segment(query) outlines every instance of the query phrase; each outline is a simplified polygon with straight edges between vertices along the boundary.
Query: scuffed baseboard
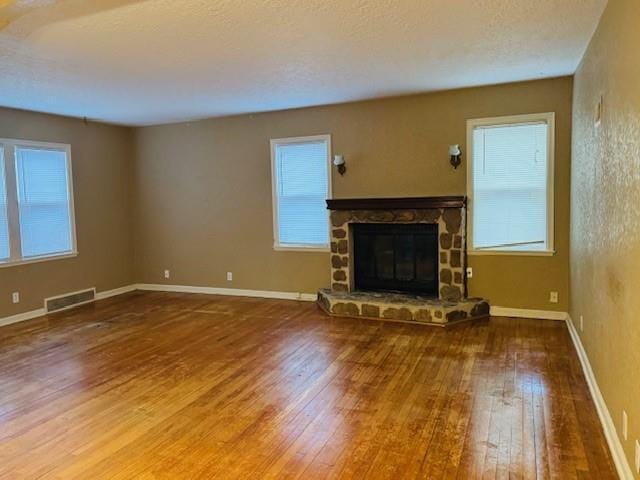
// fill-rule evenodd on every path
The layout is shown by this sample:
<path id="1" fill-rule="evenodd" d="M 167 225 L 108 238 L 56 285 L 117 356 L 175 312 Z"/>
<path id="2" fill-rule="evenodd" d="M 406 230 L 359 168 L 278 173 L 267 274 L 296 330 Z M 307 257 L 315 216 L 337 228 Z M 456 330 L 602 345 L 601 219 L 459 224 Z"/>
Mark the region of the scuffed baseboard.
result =
<path id="1" fill-rule="evenodd" d="M 598 385 L 587 355 L 576 329 L 570 316 L 568 314 L 566 323 L 584 373 L 593 400 L 604 431 L 607 442 L 615 464 L 619 477 L 623 480 L 633 480 L 634 476 L 628 462 L 611 416 Z"/>
<path id="2" fill-rule="evenodd" d="M 490 316 L 497 316 L 521 318 L 539 319 L 565 321 L 568 317 L 568 312 L 542 310 L 524 309 L 512 308 L 496 306 L 490 306 Z"/>

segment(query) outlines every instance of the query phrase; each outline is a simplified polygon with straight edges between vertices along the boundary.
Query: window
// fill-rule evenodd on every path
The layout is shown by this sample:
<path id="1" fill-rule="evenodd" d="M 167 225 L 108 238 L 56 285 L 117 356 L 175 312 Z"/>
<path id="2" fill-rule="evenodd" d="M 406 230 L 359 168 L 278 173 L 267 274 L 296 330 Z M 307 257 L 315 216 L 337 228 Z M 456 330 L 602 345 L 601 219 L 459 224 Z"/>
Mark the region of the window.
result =
<path id="1" fill-rule="evenodd" d="M 554 113 L 470 120 L 467 125 L 469 150 L 468 187 L 470 222 L 470 254 L 529 254 L 548 255 L 553 254 L 553 165 L 554 143 Z"/>
<path id="2" fill-rule="evenodd" d="M 329 249 L 329 238 L 328 211 L 326 207 L 326 199 L 330 197 L 330 135 L 271 140 L 274 223 L 274 249 L 325 250 Z"/>
<path id="3" fill-rule="evenodd" d="M 71 178 L 70 149 L 69 145 L 64 145 L 14 140 L 0 140 L 0 265 L 10 265 L 76 254 L 75 230 Z"/>
<path id="4" fill-rule="evenodd" d="M 4 162 L 4 150 L 0 144 L 0 262 L 7 261 L 10 255 L 9 240 L 9 231 L 7 209 L 7 198 Z"/>

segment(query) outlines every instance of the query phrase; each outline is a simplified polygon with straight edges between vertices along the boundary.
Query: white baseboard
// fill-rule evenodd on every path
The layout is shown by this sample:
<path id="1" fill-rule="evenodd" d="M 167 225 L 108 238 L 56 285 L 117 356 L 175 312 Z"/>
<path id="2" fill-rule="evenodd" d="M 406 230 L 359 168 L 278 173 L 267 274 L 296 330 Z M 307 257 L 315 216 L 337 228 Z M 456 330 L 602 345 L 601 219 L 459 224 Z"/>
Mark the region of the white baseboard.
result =
<path id="1" fill-rule="evenodd" d="M 3 326 L 33 319 L 47 314 L 45 308 L 40 308 L 34 310 L 17 314 L 2 318 L 0 318 L 0 326 Z M 95 295 L 95 300 L 100 300 L 127 293 L 136 290 L 136 285 L 130 285 L 110 290 L 98 292 Z M 70 309 L 93 302 L 91 301 L 75 305 L 68 307 Z M 49 299 L 68 295 L 71 293 L 67 293 L 54 297 L 50 297 Z"/>
<path id="2" fill-rule="evenodd" d="M 533 310 L 534 309 L 521 309 L 496 306 L 490 306 L 490 316 L 496 316 L 537 319 L 552 320 L 564 321 L 568 318 L 568 313 L 559 311 Z"/>
<path id="3" fill-rule="evenodd" d="M 254 290 L 229 288 L 211 287 L 176 285 L 152 284 L 135 284 L 137 290 L 157 291 L 189 293 L 211 294 L 218 295 L 252 297 L 265 298 L 295 300 L 304 301 L 316 301 L 317 294 L 293 292 L 287 292 L 264 290 Z"/>
<path id="4" fill-rule="evenodd" d="M 317 296 L 313 293 L 290 292 L 212 287 L 155 284 L 134 284 L 96 293 L 96 301 L 138 290 L 210 294 L 232 296 L 238 296 L 306 301 L 311 302 L 316 300 Z M 569 315 L 565 312 L 519 309 L 495 306 L 491 306 L 490 315 L 495 316 L 501 316 L 523 318 L 558 320 L 565 321 Z M 35 318 L 46 313 L 44 309 L 39 309 L 18 314 L 0 319 L 0 326 L 6 325 Z"/>
<path id="5" fill-rule="evenodd" d="M 0 326 L 4 326 L 16 323 L 33 319 L 42 316 L 46 314 L 45 308 L 40 308 L 34 310 L 17 314 L 2 318 L 0 318 Z"/>
<path id="6" fill-rule="evenodd" d="M 131 292 L 137 289 L 135 284 L 134 284 L 110 290 L 105 291 L 97 292 L 95 296 L 96 300 L 100 300 Z"/>
<path id="7" fill-rule="evenodd" d="M 134 284 L 105 291 L 97 292 L 95 296 L 96 301 L 138 290 L 161 291 L 172 292 L 197 293 L 223 295 L 295 300 L 304 301 L 315 301 L 317 297 L 316 294 L 307 293 L 287 292 L 260 290 L 252 290 L 225 288 L 173 285 L 153 284 Z M 0 326 L 8 325 L 28 320 L 46 315 L 46 311 L 43 307 L 38 309 L 21 313 L 6 317 L 0 319 Z"/>
<path id="8" fill-rule="evenodd" d="M 576 329 L 570 316 L 567 314 L 567 326 L 575 348 L 582 366 L 583 371 L 604 431 L 606 439 L 614 461 L 619 477 L 623 480 L 633 480 L 634 476 L 625 454 L 613 421 L 598 385 L 587 355 Z"/>

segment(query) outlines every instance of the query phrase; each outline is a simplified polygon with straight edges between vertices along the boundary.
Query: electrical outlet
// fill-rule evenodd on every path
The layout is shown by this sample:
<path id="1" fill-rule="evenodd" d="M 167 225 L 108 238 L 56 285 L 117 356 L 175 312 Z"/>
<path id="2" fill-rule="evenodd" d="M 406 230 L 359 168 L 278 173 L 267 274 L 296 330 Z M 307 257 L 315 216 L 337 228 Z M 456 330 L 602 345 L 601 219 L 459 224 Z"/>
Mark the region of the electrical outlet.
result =
<path id="1" fill-rule="evenodd" d="M 467 266 L 466 271 L 467 278 L 472 278 L 473 276 L 473 269 L 472 267 L 468 267 Z"/>
<path id="2" fill-rule="evenodd" d="M 227 272 L 227 281 L 232 281 L 233 279 L 233 273 L 231 272 Z"/>
<path id="3" fill-rule="evenodd" d="M 579 325 L 581 333 L 584 329 L 584 319 L 583 315 L 580 315 L 579 321 L 580 321 Z"/>
<path id="4" fill-rule="evenodd" d="M 13 292 L 12 295 L 12 301 L 15 305 L 16 304 L 20 302 L 20 296 L 19 292 Z"/>
<path id="5" fill-rule="evenodd" d="M 623 410 L 622 415 L 622 435 L 625 441 L 627 440 L 628 436 L 628 417 L 626 411 Z"/>
<path id="6" fill-rule="evenodd" d="M 550 293 L 549 300 L 550 303 L 558 303 L 558 292 L 551 291 Z"/>
<path id="7" fill-rule="evenodd" d="M 164 277 L 165 279 L 169 279 L 170 277 L 170 270 L 164 270 Z"/>
<path id="8" fill-rule="evenodd" d="M 636 440 L 635 445 L 635 461 L 636 473 L 640 473 L 640 444 L 638 440 Z"/>

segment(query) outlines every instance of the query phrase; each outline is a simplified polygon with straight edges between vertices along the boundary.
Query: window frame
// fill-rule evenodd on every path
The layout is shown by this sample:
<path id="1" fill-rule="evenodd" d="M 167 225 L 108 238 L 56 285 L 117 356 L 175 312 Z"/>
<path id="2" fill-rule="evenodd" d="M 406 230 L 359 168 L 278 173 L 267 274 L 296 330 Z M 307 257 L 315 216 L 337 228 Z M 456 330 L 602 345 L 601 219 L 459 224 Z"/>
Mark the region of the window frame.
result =
<path id="1" fill-rule="evenodd" d="M 3 151 L 3 160 L 0 164 L 0 168 L 4 168 L 7 198 L 7 220 L 9 232 L 9 260 L 0 260 L 0 268 L 5 268 L 15 266 L 76 257 L 78 254 L 76 228 L 74 196 L 71 148 L 69 144 L 18 139 L 0 138 L 0 147 Z M 22 248 L 19 213 L 19 203 L 17 189 L 17 161 L 16 148 L 22 148 L 60 151 L 65 153 L 68 193 L 69 216 L 71 232 L 71 251 L 28 257 L 22 257 Z"/>
<path id="2" fill-rule="evenodd" d="M 556 253 L 555 246 L 555 209 L 554 205 L 555 193 L 554 183 L 555 177 L 555 112 L 540 113 L 467 119 L 467 209 L 469 221 L 467 231 L 468 231 L 467 250 L 468 255 L 477 256 L 485 255 L 498 256 L 502 255 L 513 256 L 552 256 Z M 548 126 L 547 145 L 547 211 L 546 248 L 542 250 L 515 250 L 493 249 L 475 249 L 474 245 L 473 224 L 473 192 L 474 188 L 473 167 L 474 147 L 473 140 L 475 128 L 479 127 L 513 125 L 522 125 L 531 124 L 545 122 Z"/>
<path id="3" fill-rule="evenodd" d="M 276 150 L 279 145 L 285 145 L 316 142 L 321 141 L 325 142 L 327 146 L 327 156 L 326 160 L 327 168 L 327 198 L 332 199 L 332 172 L 331 163 L 332 153 L 331 134 L 321 134 L 318 135 L 270 139 L 272 192 L 273 232 L 273 250 L 278 251 L 319 252 L 330 252 L 330 222 L 329 213 L 327 209 L 327 222 L 328 244 L 321 246 L 306 244 L 281 244 L 279 237 L 279 220 L 276 167 Z"/>

